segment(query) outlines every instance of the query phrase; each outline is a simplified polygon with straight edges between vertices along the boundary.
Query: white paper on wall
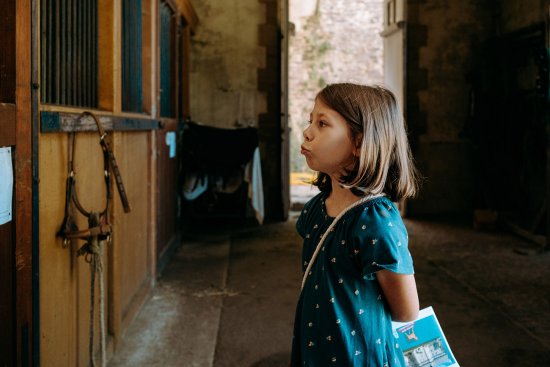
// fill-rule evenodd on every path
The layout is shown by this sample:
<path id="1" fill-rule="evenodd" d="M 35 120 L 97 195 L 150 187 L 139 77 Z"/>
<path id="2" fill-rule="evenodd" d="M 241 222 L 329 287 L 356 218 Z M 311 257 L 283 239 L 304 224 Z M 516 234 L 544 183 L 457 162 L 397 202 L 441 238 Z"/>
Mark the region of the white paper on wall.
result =
<path id="1" fill-rule="evenodd" d="M 13 184 L 13 172 L 11 154 L 11 147 L 0 147 L 0 225 L 4 224 L 12 220 L 12 206 Z"/>
<path id="2" fill-rule="evenodd" d="M 174 132 L 167 132 L 165 138 L 166 145 L 169 146 L 169 158 L 174 158 L 176 155 L 176 133 Z"/>

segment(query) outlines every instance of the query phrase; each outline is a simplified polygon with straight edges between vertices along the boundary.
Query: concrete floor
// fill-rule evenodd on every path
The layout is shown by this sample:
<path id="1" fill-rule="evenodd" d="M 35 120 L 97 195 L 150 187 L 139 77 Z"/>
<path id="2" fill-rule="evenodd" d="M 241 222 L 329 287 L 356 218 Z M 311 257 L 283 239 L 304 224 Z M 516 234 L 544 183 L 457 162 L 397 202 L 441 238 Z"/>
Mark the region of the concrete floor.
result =
<path id="1" fill-rule="evenodd" d="M 287 367 L 293 318 L 300 282 L 300 240 L 294 229 L 297 212 L 287 222 L 237 230 L 232 232 L 222 230 L 189 233 L 162 276 L 148 301 L 130 327 L 121 345 L 108 367 L 136 366 L 243 367 Z M 471 367 L 482 366 L 550 366 L 550 253 L 527 256 L 517 254 L 517 249 L 533 249 L 533 245 L 513 235 L 500 232 L 480 232 L 472 230 L 468 224 L 454 221 L 438 221 L 406 220 L 410 235 L 410 248 L 414 258 L 421 307 L 433 306 L 453 351 L 461 366 Z"/>

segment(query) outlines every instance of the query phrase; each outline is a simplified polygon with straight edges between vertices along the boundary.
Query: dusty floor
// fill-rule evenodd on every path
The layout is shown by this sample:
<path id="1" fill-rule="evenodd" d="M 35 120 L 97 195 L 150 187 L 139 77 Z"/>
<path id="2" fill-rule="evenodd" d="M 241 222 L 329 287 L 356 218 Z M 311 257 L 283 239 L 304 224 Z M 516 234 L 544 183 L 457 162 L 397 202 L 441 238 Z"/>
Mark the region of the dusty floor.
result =
<path id="1" fill-rule="evenodd" d="M 165 271 L 149 299 L 130 328 L 121 346 L 110 362 L 109 367 L 131 366 L 248 367 L 287 367 L 293 316 L 300 280 L 300 240 L 294 230 L 296 212 L 288 222 L 243 229 L 232 232 L 225 231 L 188 233 L 182 245 Z M 513 235 L 500 232 L 475 232 L 468 224 L 455 221 L 435 221 L 406 220 L 410 235 L 410 246 L 415 262 L 421 307 L 433 306 L 453 351 L 461 366 L 471 367 L 482 366 L 550 366 L 550 253 L 527 256 L 517 254 L 516 249 L 532 249 L 533 245 Z"/>

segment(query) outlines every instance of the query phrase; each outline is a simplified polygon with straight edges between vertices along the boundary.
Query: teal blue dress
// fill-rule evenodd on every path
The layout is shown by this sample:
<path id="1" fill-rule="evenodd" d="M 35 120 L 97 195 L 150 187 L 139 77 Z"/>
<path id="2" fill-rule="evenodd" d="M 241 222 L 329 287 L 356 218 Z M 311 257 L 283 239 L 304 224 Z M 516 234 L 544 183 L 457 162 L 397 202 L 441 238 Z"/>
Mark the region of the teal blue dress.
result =
<path id="1" fill-rule="evenodd" d="M 380 197 L 353 208 L 342 217 L 325 240 L 299 298 L 295 318 L 292 346 L 291 367 L 353 366 L 358 367 L 372 366 L 405 367 L 404 357 L 391 328 L 391 317 L 389 308 L 375 275 L 377 271 L 385 269 L 402 274 L 414 274 L 412 257 L 408 249 L 408 235 L 400 214 L 393 202 L 386 197 Z M 302 272 L 304 272 L 321 237 L 334 218 L 327 215 L 324 201 L 327 194 L 320 193 L 309 201 L 304 207 L 296 225 L 297 230 L 304 240 L 302 260 Z"/>

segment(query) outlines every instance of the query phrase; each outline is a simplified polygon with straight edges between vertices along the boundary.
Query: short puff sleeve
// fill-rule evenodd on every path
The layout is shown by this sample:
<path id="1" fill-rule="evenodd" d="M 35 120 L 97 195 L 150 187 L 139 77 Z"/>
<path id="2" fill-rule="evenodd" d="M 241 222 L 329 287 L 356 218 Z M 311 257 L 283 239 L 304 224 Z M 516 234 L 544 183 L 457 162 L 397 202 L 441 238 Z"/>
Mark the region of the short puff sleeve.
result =
<path id="1" fill-rule="evenodd" d="M 355 251 L 359 254 L 359 260 L 362 274 L 365 279 L 374 279 L 374 275 L 378 270 L 386 269 L 399 274 L 414 274 L 413 260 L 408 248 L 408 237 L 406 228 L 395 205 L 388 199 L 384 198 L 376 201 L 366 206 L 362 211 L 355 224 L 353 247 Z"/>

